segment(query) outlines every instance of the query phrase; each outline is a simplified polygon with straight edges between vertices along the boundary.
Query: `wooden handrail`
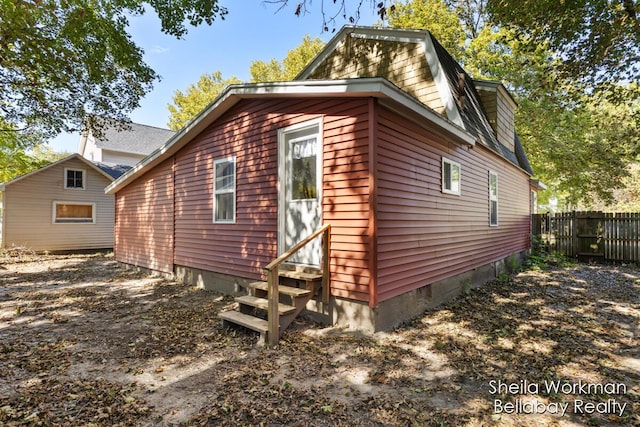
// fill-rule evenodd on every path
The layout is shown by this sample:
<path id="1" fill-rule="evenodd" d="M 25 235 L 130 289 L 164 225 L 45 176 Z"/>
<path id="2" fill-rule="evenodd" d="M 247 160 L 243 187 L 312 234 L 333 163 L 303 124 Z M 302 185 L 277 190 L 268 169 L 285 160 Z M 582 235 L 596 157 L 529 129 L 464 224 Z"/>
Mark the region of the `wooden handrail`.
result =
<path id="1" fill-rule="evenodd" d="M 326 224 L 301 241 L 292 248 L 286 252 L 281 255 L 265 267 L 265 270 L 269 271 L 283 263 L 287 259 L 311 241 L 327 230 L 330 230 L 331 226 L 330 224 Z"/>
<path id="2" fill-rule="evenodd" d="M 329 297 L 329 280 L 330 258 L 330 234 L 331 224 L 326 224 L 298 243 L 292 248 L 281 255 L 265 267 L 267 273 L 268 289 L 268 305 L 267 309 L 268 331 L 268 340 L 270 346 L 276 346 L 279 340 L 279 315 L 278 311 L 279 293 L 278 289 L 279 285 L 279 266 L 290 257 L 317 237 L 324 232 L 323 245 L 323 275 L 322 279 L 323 293 L 323 303 L 328 303 Z"/>

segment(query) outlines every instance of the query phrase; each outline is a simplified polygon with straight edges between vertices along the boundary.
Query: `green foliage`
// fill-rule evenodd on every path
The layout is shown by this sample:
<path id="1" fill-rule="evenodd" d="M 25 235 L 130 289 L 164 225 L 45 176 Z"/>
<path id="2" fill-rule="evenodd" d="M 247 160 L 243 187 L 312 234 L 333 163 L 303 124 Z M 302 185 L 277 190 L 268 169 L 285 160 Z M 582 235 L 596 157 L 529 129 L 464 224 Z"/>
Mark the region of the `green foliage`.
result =
<path id="1" fill-rule="evenodd" d="M 640 163 L 631 163 L 625 170 L 626 175 L 622 177 L 620 184 L 620 188 L 617 188 L 612 191 L 613 197 L 613 201 L 607 201 L 600 199 L 596 199 L 591 203 L 587 205 L 580 205 L 577 210 L 588 210 L 610 212 L 618 212 L 635 213 L 640 212 Z"/>
<path id="2" fill-rule="evenodd" d="M 42 142 L 39 135 L 35 134 L 22 135 L 21 133 L 16 131 L 12 125 L 0 119 L 0 128 L 7 129 L 0 132 L 0 182 L 6 182 L 11 180 L 18 176 L 28 173 L 37 168 L 39 164 L 38 160 L 26 153 L 27 150 Z"/>
<path id="3" fill-rule="evenodd" d="M 312 39 L 308 34 L 297 47 L 288 51 L 287 56 L 280 62 L 273 58 L 268 62 L 257 60 L 252 62 L 250 68 L 251 82 L 289 81 L 294 79 L 311 60 L 321 51 L 324 46 L 324 42 L 319 38 Z"/>
<path id="4" fill-rule="evenodd" d="M 18 177 L 34 171 L 43 167 L 50 163 L 54 162 L 70 155 L 70 153 L 57 153 L 50 147 L 42 144 L 36 146 L 30 151 L 26 151 L 15 146 L 12 147 L 4 142 L 0 144 L 0 182 L 8 182 Z"/>
<path id="5" fill-rule="evenodd" d="M 552 266 L 563 268 L 574 266 L 576 264 L 564 255 L 557 252 L 550 252 L 543 246 L 538 246 L 538 249 L 533 251 L 527 258 L 523 264 L 523 269 L 537 271 L 547 269 Z"/>
<path id="6" fill-rule="evenodd" d="M 145 14 L 144 2 L 129 0 L 41 0 L 36 2 L 24 0 L 4 1 L 0 1 L 0 79 L 4 86 L 0 94 L 0 118 L 6 126 L 2 129 L 37 131 L 49 137 L 64 131 L 73 132 L 82 129 L 84 117 L 91 114 L 125 120 L 127 114 L 138 106 L 141 99 L 152 87 L 157 75 L 142 59 L 143 52 L 132 40 L 127 31 L 128 17 Z M 152 0 L 147 3 L 158 13 L 165 33 L 180 37 L 186 33 L 185 22 L 192 25 L 209 24 L 217 17 L 223 17 L 227 10 L 219 6 L 217 0 L 179 0 L 170 2 Z M 94 133 L 99 134 L 101 129 L 95 128 Z"/>
<path id="7" fill-rule="evenodd" d="M 616 192 L 627 184 L 628 168 L 638 156 L 640 145 L 638 125 L 637 101 L 633 100 L 638 87 L 628 86 L 618 88 L 628 93 L 629 101 L 626 105 L 609 103 L 606 96 L 599 95 L 584 96 L 572 105 L 563 105 L 561 101 L 550 97 L 535 99 L 521 98 L 517 117 L 518 129 L 530 155 L 530 159 L 536 173 L 547 185 L 550 193 L 558 197 L 560 209 L 588 208 L 596 201 L 612 204 Z"/>
<path id="8" fill-rule="evenodd" d="M 168 106 L 170 114 L 168 125 L 171 130 L 179 130 L 189 121 L 204 109 L 210 103 L 229 85 L 242 83 L 239 79 L 234 76 L 225 80 L 219 70 L 209 74 L 205 74 L 201 76 L 197 83 L 190 85 L 184 93 L 176 89 L 173 99 L 173 103 Z"/>
<path id="9" fill-rule="evenodd" d="M 640 2 L 636 0 L 616 0 L 612 1 L 588 0 L 559 1 L 555 0 L 487 0 L 487 9 L 494 22 L 504 27 L 514 28 L 522 37 L 531 38 L 539 43 L 549 43 L 552 50 L 562 58 L 562 77 L 593 86 L 604 82 L 637 81 L 640 77 L 640 24 L 639 20 Z"/>
<path id="10" fill-rule="evenodd" d="M 548 66 L 530 74 L 527 66 L 522 66 L 524 82 L 530 81 L 518 95 L 517 128 L 537 175 L 550 188 L 540 196 L 543 204 L 551 195 L 557 198 L 560 209 L 603 207 L 615 203 L 616 195 L 625 192 L 624 188 L 629 186 L 628 169 L 638 158 L 640 146 L 638 127 L 640 115 L 640 91 L 637 84 L 624 83 L 640 78 L 639 57 L 640 28 L 636 12 L 640 12 L 640 1 L 620 1 L 606 2 L 589 0 L 580 2 L 487 0 L 487 11 L 502 30 L 507 29 L 512 35 L 512 45 L 519 44 L 532 52 L 542 47 L 553 55 L 547 62 Z M 541 58 L 536 53 L 532 58 Z M 509 76 L 506 81 L 514 82 Z"/>
<path id="11" fill-rule="evenodd" d="M 34 147 L 30 152 L 30 156 L 34 158 L 37 162 L 52 163 L 61 160 L 71 155 L 73 153 L 65 152 L 56 152 L 51 146 L 43 144 L 39 144 Z"/>
<path id="12" fill-rule="evenodd" d="M 257 60 L 252 62 L 250 68 L 251 82 L 262 82 L 283 81 L 290 80 L 285 77 L 285 72 L 280 62 L 275 59 L 272 59 L 267 62 Z"/>
<path id="13" fill-rule="evenodd" d="M 234 76 L 225 80 L 219 70 L 209 74 L 202 75 L 197 83 L 190 85 L 184 93 L 177 89 L 173 98 L 173 103 L 168 106 L 170 114 L 168 125 L 172 130 L 178 130 L 199 113 L 223 91 L 229 85 L 243 82 Z M 273 58 L 269 62 L 259 61 L 253 61 L 250 66 L 251 82 L 289 81 L 293 79 L 324 46 L 324 42 L 318 38 L 313 39 L 307 34 L 297 47 L 288 51 L 287 55 L 281 62 Z"/>
<path id="14" fill-rule="evenodd" d="M 388 20 L 389 26 L 396 28 L 413 29 L 426 29 L 432 33 L 449 53 L 455 58 L 459 60 L 462 58 L 462 45 L 465 39 L 464 31 L 460 20 L 454 11 L 449 9 L 443 0 L 419 0 L 403 3 L 396 1 L 393 8 L 388 15 Z"/>

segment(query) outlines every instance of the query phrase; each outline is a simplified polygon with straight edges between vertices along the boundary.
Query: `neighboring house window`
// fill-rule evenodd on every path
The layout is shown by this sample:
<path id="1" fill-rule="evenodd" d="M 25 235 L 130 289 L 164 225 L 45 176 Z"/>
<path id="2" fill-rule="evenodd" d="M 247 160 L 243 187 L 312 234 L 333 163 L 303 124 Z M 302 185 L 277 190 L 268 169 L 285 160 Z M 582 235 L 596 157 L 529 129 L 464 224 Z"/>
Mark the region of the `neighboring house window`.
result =
<path id="1" fill-rule="evenodd" d="M 224 159 L 214 161 L 214 210 L 213 221 L 221 223 L 234 223 L 235 219 L 236 197 L 235 198 L 236 186 L 236 161 L 235 157 Z"/>
<path id="2" fill-rule="evenodd" d="M 460 164 L 443 157 L 442 160 L 442 192 L 449 194 L 460 195 L 461 191 L 461 171 Z"/>
<path id="3" fill-rule="evenodd" d="M 86 175 L 84 170 L 72 169 L 64 168 L 65 177 L 65 181 L 64 188 L 67 189 L 85 189 L 85 175 Z"/>
<path id="4" fill-rule="evenodd" d="M 73 223 L 95 223 L 95 203 L 70 202 L 54 201 L 53 206 L 53 222 L 61 224 L 66 223 L 66 224 Z"/>
<path id="5" fill-rule="evenodd" d="M 489 216 L 490 226 L 498 226 L 498 174 L 489 170 Z"/>

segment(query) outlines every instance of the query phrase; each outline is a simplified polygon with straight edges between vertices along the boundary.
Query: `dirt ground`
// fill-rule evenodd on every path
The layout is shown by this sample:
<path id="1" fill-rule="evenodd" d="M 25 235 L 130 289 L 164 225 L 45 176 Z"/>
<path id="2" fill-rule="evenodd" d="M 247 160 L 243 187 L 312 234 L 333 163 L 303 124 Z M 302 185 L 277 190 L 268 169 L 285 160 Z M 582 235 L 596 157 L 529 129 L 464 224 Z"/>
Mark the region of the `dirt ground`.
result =
<path id="1" fill-rule="evenodd" d="M 325 426 L 545 426 L 640 425 L 640 269 L 634 267 L 577 265 L 529 270 L 478 289 L 393 331 L 367 336 L 299 320 L 275 349 L 255 347 L 256 335 L 249 332 L 223 330 L 216 313 L 234 307 L 231 298 L 120 267 L 110 254 L 52 256 L 4 253 L 0 257 L 0 425 L 178 426 L 260 425 Z"/>

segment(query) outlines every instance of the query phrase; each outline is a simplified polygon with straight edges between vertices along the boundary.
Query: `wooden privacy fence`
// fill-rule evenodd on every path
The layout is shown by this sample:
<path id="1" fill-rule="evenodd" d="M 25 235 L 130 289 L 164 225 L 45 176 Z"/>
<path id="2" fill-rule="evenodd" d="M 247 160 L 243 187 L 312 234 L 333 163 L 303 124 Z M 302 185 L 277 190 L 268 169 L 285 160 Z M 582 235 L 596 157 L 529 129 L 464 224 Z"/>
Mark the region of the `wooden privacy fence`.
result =
<path id="1" fill-rule="evenodd" d="M 623 213 L 579 212 L 573 212 L 550 214 L 534 214 L 532 218 L 532 233 L 548 245 L 551 250 L 573 258 L 584 260 L 640 263 L 640 213 Z"/>

